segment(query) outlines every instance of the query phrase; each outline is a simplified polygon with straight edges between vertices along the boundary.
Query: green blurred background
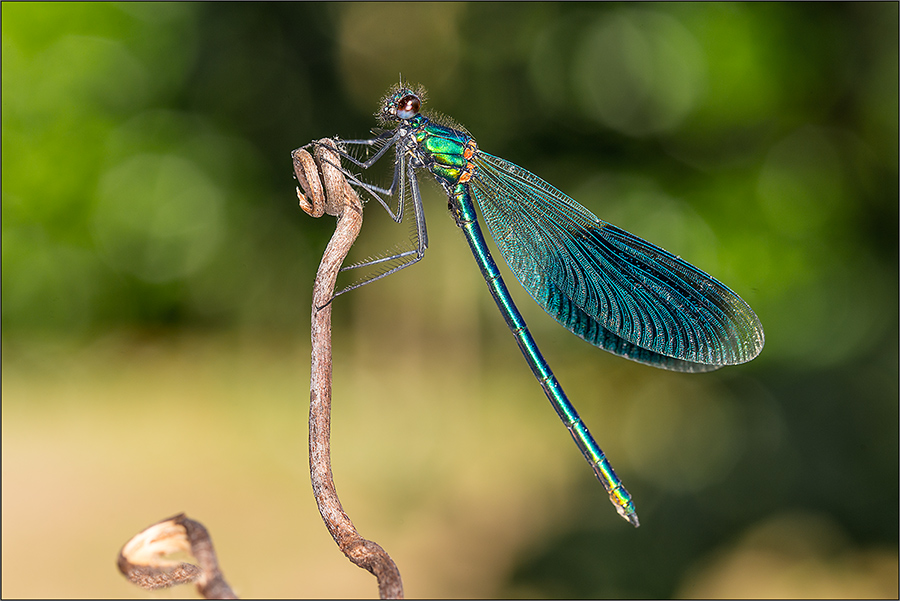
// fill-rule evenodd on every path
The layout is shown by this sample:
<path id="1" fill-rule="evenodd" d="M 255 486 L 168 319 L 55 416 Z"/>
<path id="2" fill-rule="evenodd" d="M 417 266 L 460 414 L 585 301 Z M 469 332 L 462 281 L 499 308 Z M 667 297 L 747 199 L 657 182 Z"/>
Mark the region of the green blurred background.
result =
<path id="1" fill-rule="evenodd" d="M 147 597 L 115 571 L 115 553 L 140 528 L 181 510 L 207 524 L 227 577 L 242 596 L 327 597 L 376 596 L 375 581 L 339 554 L 315 510 L 307 475 L 308 323 L 312 279 L 334 221 L 311 219 L 298 209 L 289 151 L 315 138 L 367 136 L 379 98 L 400 77 L 427 87 L 429 107 L 466 125 L 484 150 L 520 164 L 568 193 L 601 217 L 680 255 L 731 286 L 756 310 L 766 329 L 766 346 L 758 360 L 705 375 L 672 374 L 621 360 L 581 342 L 542 313 L 508 274 L 507 281 L 546 356 L 633 496 L 643 525 L 636 531 L 620 520 L 526 368 L 435 185 L 424 185 L 432 246 L 423 263 L 335 301 L 334 472 L 345 507 L 362 534 L 382 544 L 398 563 L 409 597 L 897 597 L 898 523 L 898 4 L 781 4 L 158 4 L 2 3 L 2 79 L 3 597 Z M 403 241 L 406 233 L 371 203 L 354 257 L 358 261 Z"/>

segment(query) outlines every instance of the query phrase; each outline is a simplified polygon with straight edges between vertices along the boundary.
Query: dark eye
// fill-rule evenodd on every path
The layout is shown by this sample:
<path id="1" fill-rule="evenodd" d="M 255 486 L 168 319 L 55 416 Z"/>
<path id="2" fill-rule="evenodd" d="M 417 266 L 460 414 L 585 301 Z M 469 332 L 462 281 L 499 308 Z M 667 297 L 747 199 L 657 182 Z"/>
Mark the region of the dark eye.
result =
<path id="1" fill-rule="evenodd" d="M 407 94 L 398 100 L 396 107 L 396 116 L 401 119 L 409 119 L 416 115 L 420 108 L 420 100 L 415 94 Z"/>

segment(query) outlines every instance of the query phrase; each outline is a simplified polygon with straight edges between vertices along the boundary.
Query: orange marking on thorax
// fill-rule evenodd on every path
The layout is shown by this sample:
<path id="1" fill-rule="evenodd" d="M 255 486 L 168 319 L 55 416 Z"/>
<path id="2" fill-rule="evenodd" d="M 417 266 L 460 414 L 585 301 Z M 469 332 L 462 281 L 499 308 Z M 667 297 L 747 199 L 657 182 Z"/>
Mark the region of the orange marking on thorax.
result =
<path id="1" fill-rule="evenodd" d="M 463 153 L 464 158 L 468 161 L 466 168 L 460 176 L 458 183 L 466 183 L 471 179 L 475 171 L 475 166 L 471 161 L 471 159 L 474 155 L 477 149 L 477 145 L 474 139 L 470 139 Z"/>

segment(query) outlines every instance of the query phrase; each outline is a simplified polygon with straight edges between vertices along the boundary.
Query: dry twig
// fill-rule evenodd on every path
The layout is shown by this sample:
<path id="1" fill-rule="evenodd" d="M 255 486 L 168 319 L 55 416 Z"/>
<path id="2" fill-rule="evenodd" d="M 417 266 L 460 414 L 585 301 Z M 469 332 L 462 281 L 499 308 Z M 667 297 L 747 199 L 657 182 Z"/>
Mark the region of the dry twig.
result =
<path id="1" fill-rule="evenodd" d="M 362 225 L 362 203 L 337 166 L 341 162 L 332 139 L 321 139 L 315 146 L 315 160 L 303 149 L 297 149 L 292 154 L 296 176 L 305 194 L 297 190 L 301 208 L 315 218 L 327 213 L 338 217 L 336 230 L 325 251 L 316 276 L 313 293 L 311 334 L 312 347 L 309 430 L 310 475 L 318 508 L 329 531 L 342 552 L 355 564 L 371 572 L 378 579 L 380 598 L 403 598 L 403 589 L 399 571 L 392 559 L 379 545 L 360 536 L 342 507 L 335 488 L 330 463 L 330 428 L 332 368 L 331 337 L 331 304 L 338 272 Z"/>
<path id="2" fill-rule="evenodd" d="M 330 423 L 332 367 L 331 346 L 331 302 L 339 269 L 360 230 L 362 221 L 362 203 L 337 166 L 341 163 L 332 139 L 323 139 L 315 144 L 315 159 L 301 147 L 292 153 L 296 177 L 305 194 L 297 190 L 301 208 L 312 216 L 319 217 L 326 213 L 338 217 L 336 230 L 324 253 L 314 284 L 312 310 L 312 356 L 309 427 L 310 474 L 318 508 L 329 531 L 342 552 L 356 565 L 369 571 L 377 577 L 380 598 L 403 598 L 403 591 L 400 573 L 392 559 L 379 545 L 360 536 L 342 507 L 336 491 L 330 465 Z M 152 525 L 131 539 L 120 551 L 118 565 L 120 571 L 134 583 L 149 590 L 196 582 L 200 594 L 207 598 L 237 599 L 221 573 L 209 534 L 202 524 L 179 514 Z M 189 552 L 201 566 L 167 558 L 167 555 Z"/>
<path id="3" fill-rule="evenodd" d="M 182 513 L 150 526 L 129 540 L 122 549 L 118 557 L 118 566 L 121 572 L 134 583 L 148 590 L 171 587 L 175 585 L 196 582 L 198 590 L 203 597 L 209 599 L 233 599 L 237 598 L 225 580 L 219 568 L 212 542 L 206 529 L 202 524 L 188 518 Z M 188 553 L 198 560 L 199 566 L 167 558 L 166 555 Z"/>

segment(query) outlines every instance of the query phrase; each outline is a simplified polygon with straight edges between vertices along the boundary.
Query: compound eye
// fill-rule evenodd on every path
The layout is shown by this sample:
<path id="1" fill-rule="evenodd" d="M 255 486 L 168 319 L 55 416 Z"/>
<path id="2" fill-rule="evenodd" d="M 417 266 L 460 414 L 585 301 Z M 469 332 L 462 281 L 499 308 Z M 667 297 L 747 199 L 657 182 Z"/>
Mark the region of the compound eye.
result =
<path id="1" fill-rule="evenodd" d="M 399 99 L 396 106 L 396 116 L 401 119 L 406 120 L 411 118 L 419 112 L 420 106 L 420 100 L 415 94 L 408 94 Z"/>

